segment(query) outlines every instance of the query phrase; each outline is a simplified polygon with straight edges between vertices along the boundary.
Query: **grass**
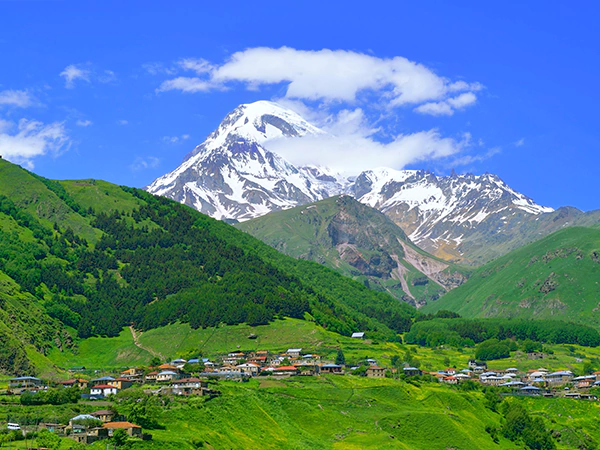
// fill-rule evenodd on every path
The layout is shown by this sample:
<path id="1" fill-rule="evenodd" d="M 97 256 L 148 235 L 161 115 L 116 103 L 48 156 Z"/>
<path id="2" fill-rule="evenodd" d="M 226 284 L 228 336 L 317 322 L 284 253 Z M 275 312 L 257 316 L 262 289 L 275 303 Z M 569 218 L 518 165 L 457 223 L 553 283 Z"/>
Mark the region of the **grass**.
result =
<path id="1" fill-rule="evenodd" d="M 449 292 L 440 299 L 425 306 L 423 312 L 435 312 L 441 309 L 456 311 L 464 317 L 508 317 L 538 319 L 553 319 L 573 321 L 597 327 L 600 322 L 600 262 L 593 252 L 600 253 L 600 229 L 574 227 L 562 230 L 489 263 L 478 269 L 465 284 Z"/>
<path id="2" fill-rule="evenodd" d="M 77 353 L 70 351 L 61 352 L 55 348 L 48 354 L 48 358 L 56 365 L 64 369 L 68 369 L 72 367 L 83 366 L 90 370 L 96 370 L 105 371 L 138 365 L 147 364 L 153 356 L 150 353 L 135 346 L 131 333 L 129 329 L 125 329 L 116 337 L 109 338 L 93 337 L 79 341 Z"/>

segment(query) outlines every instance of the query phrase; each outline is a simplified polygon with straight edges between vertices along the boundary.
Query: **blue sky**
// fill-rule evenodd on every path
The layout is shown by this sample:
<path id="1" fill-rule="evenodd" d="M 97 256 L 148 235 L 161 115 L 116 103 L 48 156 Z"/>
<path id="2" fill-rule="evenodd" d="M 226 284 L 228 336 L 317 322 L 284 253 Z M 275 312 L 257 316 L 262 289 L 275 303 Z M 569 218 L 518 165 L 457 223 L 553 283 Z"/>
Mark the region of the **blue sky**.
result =
<path id="1" fill-rule="evenodd" d="M 175 2 L 159 7 L 147 2 L 0 1 L 0 153 L 47 177 L 59 179 L 94 178 L 140 187 L 172 169 L 219 124 L 223 117 L 240 103 L 274 98 L 294 107 L 349 139 L 355 136 L 379 164 L 429 169 L 444 175 L 454 168 L 457 172 L 496 173 L 514 188 L 541 204 L 556 207 L 570 204 L 584 210 L 600 209 L 599 143 L 600 65 L 598 55 L 599 30 L 595 21 L 600 9 L 595 2 L 581 2 L 576 9 L 563 2 L 293 2 L 230 2 L 205 6 L 203 2 Z"/>

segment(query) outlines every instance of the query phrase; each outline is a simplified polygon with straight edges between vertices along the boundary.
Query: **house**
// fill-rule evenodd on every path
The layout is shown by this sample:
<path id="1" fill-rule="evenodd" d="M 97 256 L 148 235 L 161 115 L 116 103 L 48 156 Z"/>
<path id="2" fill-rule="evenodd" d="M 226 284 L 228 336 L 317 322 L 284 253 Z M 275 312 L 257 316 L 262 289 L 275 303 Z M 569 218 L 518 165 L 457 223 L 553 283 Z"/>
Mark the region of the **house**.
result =
<path id="1" fill-rule="evenodd" d="M 180 369 L 183 368 L 188 361 L 184 359 L 180 358 L 178 359 L 176 359 L 171 362 L 171 365 L 175 366 L 175 367 Z"/>
<path id="2" fill-rule="evenodd" d="M 287 350 L 286 355 L 290 358 L 299 358 L 301 354 L 302 350 L 301 348 L 291 348 Z"/>
<path id="3" fill-rule="evenodd" d="M 64 381 L 57 383 L 60 385 L 64 387 L 65 388 L 77 387 L 81 389 L 83 389 L 87 388 L 88 382 L 87 380 L 81 379 L 72 379 L 70 380 Z"/>
<path id="4" fill-rule="evenodd" d="M 325 364 L 320 366 L 320 373 L 329 374 L 343 374 L 343 366 L 335 364 Z"/>
<path id="5" fill-rule="evenodd" d="M 370 378 L 384 378 L 386 369 L 376 366 L 370 366 L 366 371 L 366 376 Z"/>
<path id="6" fill-rule="evenodd" d="M 144 377 L 146 382 L 155 382 L 157 381 L 157 377 L 159 372 L 155 371 L 151 371 L 153 372 L 150 372 Z"/>
<path id="7" fill-rule="evenodd" d="M 35 377 L 25 376 L 10 379 L 8 385 L 8 392 L 12 394 L 19 394 L 24 391 L 29 390 L 36 390 L 41 388 L 43 383 L 41 379 Z"/>
<path id="8" fill-rule="evenodd" d="M 103 424 L 103 427 L 108 430 L 109 436 L 113 436 L 114 430 L 118 429 L 122 429 L 126 431 L 129 436 L 136 437 L 141 437 L 142 433 L 142 429 L 140 426 L 133 424 L 129 422 L 111 422 Z"/>
<path id="9" fill-rule="evenodd" d="M 234 366 L 238 364 L 241 361 L 245 359 L 245 354 L 242 352 L 231 352 L 225 357 L 223 357 L 223 364 L 228 365 Z"/>
<path id="10" fill-rule="evenodd" d="M 540 395 L 542 394 L 542 390 L 538 387 L 534 386 L 526 386 L 519 389 L 519 392 L 525 395 Z"/>
<path id="11" fill-rule="evenodd" d="M 42 422 L 38 424 L 38 428 L 41 429 L 46 429 L 52 433 L 62 436 L 65 434 L 65 430 L 67 426 L 62 424 Z"/>
<path id="12" fill-rule="evenodd" d="M 498 386 L 506 382 L 506 379 L 503 378 L 496 375 L 490 375 L 486 376 L 481 376 L 479 381 L 483 384 L 494 386 Z"/>
<path id="13" fill-rule="evenodd" d="M 82 372 L 86 370 L 85 366 L 74 366 L 76 367 L 69 368 L 68 371 L 69 372 L 73 373 L 78 372 Z"/>
<path id="14" fill-rule="evenodd" d="M 444 371 L 449 375 L 455 375 L 456 373 L 456 368 L 448 368 Z"/>
<path id="15" fill-rule="evenodd" d="M 418 376 L 422 375 L 422 373 L 420 369 L 413 367 L 406 367 L 402 369 L 405 376 Z"/>
<path id="16" fill-rule="evenodd" d="M 105 397 L 111 395 L 115 395 L 120 391 L 117 387 L 106 384 L 102 384 L 94 386 L 90 389 L 90 395 L 95 396 L 101 396 Z"/>
<path id="17" fill-rule="evenodd" d="M 90 381 L 90 385 L 104 384 L 108 384 L 109 381 L 114 381 L 115 379 L 114 377 L 108 376 L 104 376 Z"/>
<path id="18" fill-rule="evenodd" d="M 282 376 L 292 376 L 297 374 L 298 373 L 298 369 L 294 366 L 280 366 L 278 367 L 273 369 L 272 373 L 273 375 Z"/>
<path id="19" fill-rule="evenodd" d="M 171 381 L 171 388 L 172 394 L 177 395 L 203 395 L 205 391 L 209 391 L 208 387 L 208 383 L 199 379 L 199 378 L 192 377 L 178 380 Z"/>
<path id="20" fill-rule="evenodd" d="M 572 381 L 573 377 L 573 373 L 567 370 L 565 371 L 560 371 L 546 374 L 545 379 L 548 384 L 553 385 L 560 385 L 568 383 Z"/>
<path id="21" fill-rule="evenodd" d="M 544 353 L 540 352 L 528 352 L 527 355 L 528 359 L 531 360 L 537 360 L 544 359 L 548 356 Z"/>
<path id="22" fill-rule="evenodd" d="M 156 381 L 159 382 L 168 382 L 178 378 L 178 373 L 174 371 L 170 370 L 166 370 L 157 374 Z"/>
<path id="23" fill-rule="evenodd" d="M 97 441 L 101 440 L 108 439 L 108 430 L 102 427 L 95 427 L 87 429 L 86 427 L 77 426 L 72 429 L 72 433 L 68 435 L 69 438 L 74 440 L 77 442 L 85 444 L 91 444 Z"/>
<path id="24" fill-rule="evenodd" d="M 236 369 L 240 369 L 239 370 L 242 375 L 250 376 L 254 376 L 258 375 L 260 367 L 258 364 L 252 363 L 246 363 L 236 366 Z"/>
<path id="25" fill-rule="evenodd" d="M 158 370 L 159 368 L 159 371 L 171 371 L 178 372 L 179 370 L 179 368 L 171 364 L 162 364 L 157 367 Z"/>
<path id="26" fill-rule="evenodd" d="M 458 384 L 458 380 L 455 376 L 451 375 L 449 376 L 447 376 L 442 379 L 442 382 L 447 384 L 451 384 L 453 385 Z"/>
<path id="27" fill-rule="evenodd" d="M 140 379 L 143 375 L 143 370 L 142 370 L 138 368 L 131 368 L 124 371 L 120 374 L 120 378 L 133 379 Z"/>
<path id="28" fill-rule="evenodd" d="M 110 422 L 114 418 L 115 414 L 113 411 L 107 410 L 101 410 L 94 412 L 90 413 L 90 415 L 99 420 L 106 423 L 106 422 Z"/>
<path id="29" fill-rule="evenodd" d="M 483 368 L 482 372 L 486 370 L 487 370 L 487 363 L 482 361 L 477 361 L 473 359 L 471 359 L 470 361 L 469 359 L 468 366 L 469 368 L 474 370 L 477 368 Z"/>
<path id="30" fill-rule="evenodd" d="M 351 338 L 362 339 L 364 339 L 365 335 L 365 333 L 363 332 L 354 332 L 353 334 L 352 332 Z"/>
<path id="31" fill-rule="evenodd" d="M 132 386 L 133 385 L 133 381 L 132 380 L 127 378 L 120 377 L 116 379 L 111 381 L 108 381 L 107 384 L 117 387 L 120 390 L 126 389 Z"/>
<path id="32" fill-rule="evenodd" d="M 582 376 L 573 378 L 572 381 L 576 383 L 577 388 L 587 388 L 592 387 L 596 380 L 596 375 L 588 375 L 586 376 Z"/>

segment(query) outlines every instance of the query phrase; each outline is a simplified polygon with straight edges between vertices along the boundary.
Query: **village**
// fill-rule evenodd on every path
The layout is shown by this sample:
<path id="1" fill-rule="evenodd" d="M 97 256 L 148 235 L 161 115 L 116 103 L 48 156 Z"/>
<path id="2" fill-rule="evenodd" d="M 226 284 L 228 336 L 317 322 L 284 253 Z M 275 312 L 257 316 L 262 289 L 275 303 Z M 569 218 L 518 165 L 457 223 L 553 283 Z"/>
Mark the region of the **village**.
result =
<path id="1" fill-rule="evenodd" d="M 492 369 L 485 362 L 470 360 L 467 367 L 460 369 L 450 367 L 434 372 L 424 372 L 418 368 L 406 365 L 400 368 L 381 367 L 375 359 L 367 359 L 359 366 L 349 366 L 340 361 L 328 360 L 315 353 L 305 353 L 302 348 L 289 348 L 286 352 L 276 353 L 260 350 L 247 352 L 235 351 L 225 354 L 212 361 L 208 358 L 176 359 L 166 363 L 144 368 L 132 367 L 117 373 L 103 373 L 94 378 L 88 375 L 99 372 L 81 367 L 73 367 L 67 370 L 74 377 L 65 381 L 51 382 L 30 376 L 9 378 L 6 395 L 32 395 L 52 389 L 65 389 L 76 388 L 80 399 L 92 405 L 94 401 L 110 400 L 122 391 L 135 387 L 142 389 L 145 394 L 159 396 L 201 396 L 214 397 L 221 394 L 216 388 L 220 381 L 246 381 L 254 377 L 269 377 L 280 379 L 291 377 L 334 375 L 358 375 L 370 378 L 389 378 L 418 379 L 450 385 L 458 385 L 468 382 L 501 388 L 501 395 L 517 395 L 571 398 L 596 401 L 597 397 L 589 393 L 590 388 L 600 386 L 600 371 L 590 375 L 576 376 L 570 370 L 550 371 L 542 367 L 521 372 L 518 368 Z M 118 416 L 111 409 L 100 409 L 73 417 L 68 423 L 38 423 L 35 430 L 44 429 L 86 444 L 110 438 L 118 428 L 125 431 L 128 436 L 151 440 L 151 435 L 143 431 L 141 426 L 127 421 L 127 417 Z M 8 423 L 9 429 L 21 430 L 20 424 Z"/>

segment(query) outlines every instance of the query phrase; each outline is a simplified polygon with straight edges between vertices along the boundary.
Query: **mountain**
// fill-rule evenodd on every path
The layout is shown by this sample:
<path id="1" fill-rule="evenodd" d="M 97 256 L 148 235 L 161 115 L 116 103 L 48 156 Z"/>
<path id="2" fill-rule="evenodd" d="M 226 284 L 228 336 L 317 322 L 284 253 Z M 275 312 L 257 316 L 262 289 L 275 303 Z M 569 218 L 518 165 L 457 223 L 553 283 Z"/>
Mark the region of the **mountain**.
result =
<path id="1" fill-rule="evenodd" d="M 240 323 L 265 324 L 279 317 L 306 318 L 341 334 L 365 330 L 382 339 L 395 339 L 397 333 L 406 330 L 417 311 L 386 294 L 373 291 L 318 264 L 285 256 L 251 236 L 178 203 L 137 189 L 116 186 L 99 180 L 53 181 L 40 177 L 0 158 L 0 342 L 0 371 L 11 373 L 38 373 L 47 362 L 43 356 L 49 349 L 71 347 L 76 337 L 117 336 L 124 326 L 133 324 L 137 329 L 146 330 L 177 322 L 187 322 L 194 328 Z"/>
<path id="2" fill-rule="evenodd" d="M 432 172 L 383 168 L 365 170 L 355 178 L 345 178 L 329 169 L 315 166 L 297 167 L 265 148 L 269 140 L 321 135 L 325 133 L 292 111 L 272 102 L 260 101 L 255 103 L 242 105 L 233 110 L 207 139 L 190 153 L 178 168 L 156 180 L 146 188 L 151 193 L 167 197 L 192 207 L 214 218 L 233 222 L 249 220 L 269 213 L 307 204 L 341 194 L 347 194 L 387 215 L 408 234 L 411 240 L 424 250 L 445 260 L 475 265 L 480 265 L 511 250 L 578 221 L 583 225 L 600 220 L 600 213 L 582 219 L 580 211 L 570 209 L 555 214 L 552 208 L 537 205 L 533 200 L 511 188 L 497 176 L 493 174 L 436 176 Z"/>
<path id="3" fill-rule="evenodd" d="M 441 309 L 455 311 L 465 317 L 498 317 L 540 319 L 557 319 L 577 322 L 597 327 L 600 319 L 600 228 L 569 227 L 554 233 L 526 246 L 513 251 L 477 269 L 464 284 L 423 308 L 424 312 L 434 312 Z"/>
<path id="4" fill-rule="evenodd" d="M 354 196 L 360 201 L 385 213 L 408 234 L 411 240 L 425 250 L 445 259 L 463 260 L 472 258 L 479 245 L 487 245 L 498 234 L 503 235 L 505 231 L 521 221 L 526 221 L 553 210 L 536 204 L 530 199 L 507 186 L 499 177 L 489 174 L 478 176 L 470 174 L 439 177 L 430 172 L 409 170 L 397 171 L 384 168 L 362 172 L 357 178 L 351 189 Z"/>
<path id="5" fill-rule="evenodd" d="M 220 125 L 205 141 L 186 156 L 183 163 L 175 170 L 157 179 L 146 188 L 150 193 L 167 197 L 192 207 L 216 219 L 245 220 L 263 215 L 271 211 L 285 209 L 325 198 L 343 192 L 348 181 L 326 169 L 315 167 L 295 167 L 280 156 L 265 149 L 263 145 L 267 140 L 323 134 L 323 132 L 292 111 L 270 102 L 260 101 L 250 104 L 241 105 L 227 115 Z"/>
<path id="6" fill-rule="evenodd" d="M 427 300 L 436 299 L 448 290 L 466 281 L 465 274 L 443 261 L 431 256 L 410 242 L 403 230 L 385 215 L 375 209 L 361 203 L 346 195 L 342 195 L 283 211 L 274 212 L 236 225 L 238 229 L 247 232 L 280 251 L 293 257 L 315 261 L 356 279 L 375 289 L 387 292 L 397 298 L 415 305 L 424 304 Z"/>

